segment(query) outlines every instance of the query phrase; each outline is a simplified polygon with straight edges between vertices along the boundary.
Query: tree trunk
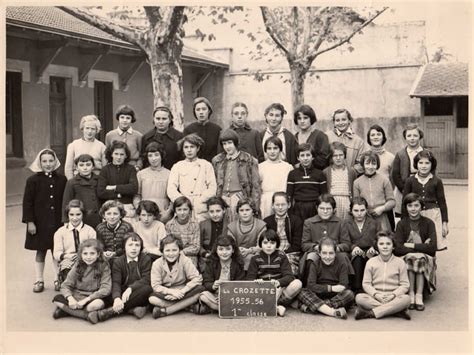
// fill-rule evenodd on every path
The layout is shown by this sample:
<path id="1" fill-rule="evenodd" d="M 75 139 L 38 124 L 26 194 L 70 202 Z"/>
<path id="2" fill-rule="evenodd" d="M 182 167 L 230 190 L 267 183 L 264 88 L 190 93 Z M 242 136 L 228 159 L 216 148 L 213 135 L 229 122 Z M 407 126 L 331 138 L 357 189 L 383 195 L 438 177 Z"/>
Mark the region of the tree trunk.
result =
<path id="1" fill-rule="evenodd" d="M 154 98 L 154 106 L 167 106 L 173 113 L 174 118 L 173 123 L 174 128 L 183 131 L 184 110 L 183 103 L 183 82 L 181 62 L 181 52 L 182 48 L 171 48 L 171 45 L 166 48 L 151 48 L 148 54 L 149 63 L 151 71 L 151 75 Z"/>
<path id="2" fill-rule="evenodd" d="M 302 65 L 298 63 L 290 63 L 291 86 L 292 108 L 294 113 L 298 107 L 304 103 L 304 82 L 306 74 L 308 69 Z"/>

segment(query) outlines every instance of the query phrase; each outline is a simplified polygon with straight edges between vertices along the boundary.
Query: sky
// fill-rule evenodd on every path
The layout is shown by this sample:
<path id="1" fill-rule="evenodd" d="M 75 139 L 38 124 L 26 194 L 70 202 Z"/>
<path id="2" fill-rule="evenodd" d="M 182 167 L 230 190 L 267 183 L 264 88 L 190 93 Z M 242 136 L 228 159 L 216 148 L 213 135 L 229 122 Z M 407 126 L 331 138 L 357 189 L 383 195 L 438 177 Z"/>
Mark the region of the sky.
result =
<path id="1" fill-rule="evenodd" d="M 471 45 L 472 41 L 472 5 L 470 1 L 441 1 L 437 2 L 431 1 L 417 1 L 408 3 L 390 3 L 390 9 L 379 18 L 378 23 L 386 23 L 408 21 L 424 20 L 426 24 L 426 43 L 430 56 L 437 47 L 442 46 L 459 61 L 468 62 L 472 51 Z"/>

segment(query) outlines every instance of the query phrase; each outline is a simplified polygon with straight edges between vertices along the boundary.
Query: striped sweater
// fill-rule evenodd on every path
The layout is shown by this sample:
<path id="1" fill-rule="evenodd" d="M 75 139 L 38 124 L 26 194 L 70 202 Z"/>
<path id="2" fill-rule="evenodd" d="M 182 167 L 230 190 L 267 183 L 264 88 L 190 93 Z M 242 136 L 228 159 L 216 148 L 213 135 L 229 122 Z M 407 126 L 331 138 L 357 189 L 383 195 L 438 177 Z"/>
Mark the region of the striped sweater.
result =
<path id="1" fill-rule="evenodd" d="M 321 195 L 328 192 L 326 178 L 322 171 L 313 167 L 305 168 L 299 165 L 299 167 L 289 172 L 287 182 L 287 192 L 291 201 L 300 201 L 307 202 L 314 201 Z"/>
<path id="2" fill-rule="evenodd" d="M 247 280 L 263 279 L 268 281 L 274 279 L 279 281 L 281 287 L 286 287 L 295 279 L 293 274 L 287 257 L 283 251 L 275 250 L 270 256 L 262 251 L 251 259 L 246 277 Z"/>

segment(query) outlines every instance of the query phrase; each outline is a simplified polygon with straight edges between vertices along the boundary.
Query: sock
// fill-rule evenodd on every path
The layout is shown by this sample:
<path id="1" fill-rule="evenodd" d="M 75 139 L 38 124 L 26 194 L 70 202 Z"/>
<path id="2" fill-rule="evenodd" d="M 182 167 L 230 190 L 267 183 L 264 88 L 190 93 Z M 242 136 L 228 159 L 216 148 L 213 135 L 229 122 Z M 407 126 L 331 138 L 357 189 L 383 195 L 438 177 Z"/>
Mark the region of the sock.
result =
<path id="1" fill-rule="evenodd" d="M 44 276 L 43 278 L 45 263 L 43 262 L 37 262 L 36 260 L 35 265 L 35 273 L 36 281 L 44 281 Z"/>
<path id="2" fill-rule="evenodd" d="M 55 281 L 58 280 L 59 269 L 59 265 L 57 260 L 52 257 L 52 263 L 54 278 Z"/>
<path id="3" fill-rule="evenodd" d="M 415 293 L 413 292 L 411 292 L 409 293 L 410 301 L 411 304 L 415 303 Z"/>
<path id="4" fill-rule="evenodd" d="M 415 303 L 421 305 L 423 305 L 423 295 L 418 293 L 415 296 Z"/>

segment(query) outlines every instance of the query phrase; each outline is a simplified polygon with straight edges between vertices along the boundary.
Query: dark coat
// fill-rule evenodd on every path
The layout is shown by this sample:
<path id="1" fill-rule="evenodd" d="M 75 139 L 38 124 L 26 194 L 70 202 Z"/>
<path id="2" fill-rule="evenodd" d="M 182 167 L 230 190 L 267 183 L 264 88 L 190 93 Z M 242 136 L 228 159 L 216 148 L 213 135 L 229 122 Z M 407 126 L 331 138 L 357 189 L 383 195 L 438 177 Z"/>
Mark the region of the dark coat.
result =
<path id="1" fill-rule="evenodd" d="M 31 250 L 44 250 L 53 249 L 53 237 L 56 230 L 62 226 L 61 219 L 62 215 L 61 211 L 62 207 L 63 194 L 67 179 L 63 175 L 53 172 L 50 177 L 45 175 L 45 173 L 41 172 L 33 175 L 27 179 L 23 199 L 23 212 L 22 223 L 34 222 L 37 230 L 35 235 L 30 235 L 27 231 L 26 235 L 25 248 Z"/>
<path id="2" fill-rule="evenodd" d="M 113 263 L 112 272 L 112 299 L 121 298 L 122 293 L 129 287 L 134 291 L 141 287 L 148 286 L 150 287 L 150 277 L 152 262 L 149 256 L 141 253 L 138 257 L 138 271 L 140 279 L 132 283 L 128 282 L 129 274 L 129 268 L 127 264 L 127 258 L 125 254 L 115 259 Z"/>
<path id="3" fill-rule="evenodd" d="M 394 243 L 395 248 L 393 253 L 397 256 L 402 256 L 408 253 L 418 252 L 427 254 L 434 257 L 437 249 L 437 239 L 435 225 L 433 221 L 427 217 L 421 216 L 419 223 L 419 232 L 422 242 L 423 243 L 416 243 L 413 249 L 405 247 L 404 244 L 408 240 L 411 231 L 410 222 L 410 218 L 406 217 L 401 219 L 396 228 Z M 428 244 L 424 242 L 429 239 L 431 240 Z"/>
<path id="4" fill-rule="evenodd" d="M 97 195 L 98 176 L 93 173 L 90 179 L 83 178 L 79 175 L 74 176 L 69 182 L 68 180 L 64 191 L 62 207 L 62 222 L 64 223 L 68 221 L 68 217 L 66 214 L 65 209 L 68 203 L 73 199 L 77 199 L 83 202 L 85 210 L 83 219 L 84 223 L 94 228 L 101 222 L 101 218 L 99 214 L 100 205 L 98 196 Z"/>
<path id="5" fill-rule="evenodd" d="M 319 170 L 323 170 L 330 165 L 329 159 L 330 151 L 330 146 L 328 138 L 326 134 L 318 129 L 314 129 L 311 133 L 306 142 L 312 145 L 314 154 L 313 166 Z M 296 140 L 298 141 L 298 132 L 295 135 Z"/>
<path id="6" fill-rule="evenodd" d="M 221 271 L 221 265 L 220 261 L 212 258 L 208 258 L 206 265 L 203 275 L 203 284 L 206 289 L 211 292 L 217 291 L 212 288 L 215 281 L 219 280 Z M 232 259 L 230 269 L 230 281 L 240 280 L 244 280 L 245 274 L 243 263 L 239 263 Z"/>
<path id="7" fill-rule="evenodd" d="M 301 252 L 301 242 L 303 227 L 303 222 L 297 215 L 288 214 L 288 215 L 285 221 L 285 230 L 288 241 L 290 243 L 290 247 L 284 252 L 288 253 L 297 252 Z M 264 219 L 265 224 L 266 222 L 267 229 L 271 229 L 277 232 L 277 224 L 274 213 Z"/>
<path id="8" fill-rule="evenodd" d="M 361 250 L 367 251 L 371 247 L 375 247 L 376 237 L 377 232 L 380 230 L 380 223 L 379 223 L 371 217 L 367 216 L 363 226 L 362 231 L 360 231 L 352 217 L 347 219 L 345 222 L 351 243 L 351 252 L 357 245 Z"/>
<path id="9" fill-rule="evenodd" d="M 113 200 L 117 199 L 124 204 L 132 204 L 134 195 L 138 192 L 138 181 L 136 175 L 136 170 L 131 164 L 124 164 L 117 166 L 110 163 L 103 167 L 99 175 L 99 179 L 97 189 L 97 194 L 104 202 L 107 200 Z M 116 190 L 106 190 L 106 185 L 116 185 Z M 117 198 L 120 193 L 121 197 Z"/>

